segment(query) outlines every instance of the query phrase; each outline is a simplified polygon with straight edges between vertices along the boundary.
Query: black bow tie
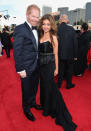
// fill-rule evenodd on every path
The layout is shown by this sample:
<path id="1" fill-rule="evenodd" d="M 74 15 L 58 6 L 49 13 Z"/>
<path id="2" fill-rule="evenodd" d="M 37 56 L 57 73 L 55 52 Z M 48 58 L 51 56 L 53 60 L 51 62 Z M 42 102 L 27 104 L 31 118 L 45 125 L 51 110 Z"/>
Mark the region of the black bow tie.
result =
<path id="1" fill-rule="evenodd" d="M 37 26 L 32 26 L 32 30 L 37 30 Z"/>

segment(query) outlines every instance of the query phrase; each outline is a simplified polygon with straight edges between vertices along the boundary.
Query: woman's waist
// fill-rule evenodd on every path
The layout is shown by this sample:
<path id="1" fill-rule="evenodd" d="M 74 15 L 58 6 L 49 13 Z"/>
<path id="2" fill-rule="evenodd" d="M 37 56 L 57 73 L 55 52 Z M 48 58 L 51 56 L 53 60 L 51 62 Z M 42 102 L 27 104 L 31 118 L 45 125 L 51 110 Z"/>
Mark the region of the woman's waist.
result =
<path id="1" fill-rule="evenodd" d="M 51 62 L 54 62 L 55 61 L 55 57 L 53 53 L 41 53 L 40 51 L 39 56 L 39 64 L 42 65 L 47 64 Z"/>
<path id="2" fill-rule="evenodd" d="M 39 52 L 39 55 L 48 56 L 54 55 L 54 53 L 52 52 Z"/>

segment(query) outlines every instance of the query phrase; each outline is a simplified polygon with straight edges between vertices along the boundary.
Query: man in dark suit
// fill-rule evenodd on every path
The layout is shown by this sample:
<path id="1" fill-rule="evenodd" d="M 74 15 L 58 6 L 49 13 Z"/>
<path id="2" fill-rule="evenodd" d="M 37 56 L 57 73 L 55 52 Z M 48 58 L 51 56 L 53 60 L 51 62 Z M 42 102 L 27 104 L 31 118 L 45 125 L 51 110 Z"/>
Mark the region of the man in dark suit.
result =
<path id="1" fill-rule="evenodd" d="M 88 24 L 87 23 L 83 23 L 81 26 L 81 32 L 78 38 L 78 57 L 77 66 L 76 73 L 75 71 L 76 76 L 82 76 L 84 74 L 85 70 L 87 67 L 87 55 L 89 48 L 90 36 L 89 32 L 90 33 L 88 30 Z"/>
<path id="2" fill-rule="evenodd" d="M 4 47 L 7 57 L 10 58 L 10 51 L 11 45 L 10 36 L 5 27 L 3 30 L 3 33 L 1 35 L 1 41 Z"/>
<path id="3" fill-rule="evenodd" d="M 72 84 L 72 80 L 73 68 L 73 61 L 76 60 L 77 60 L 77 42 L 76 33 L 73 28 L 73 27 L 68 25 L 69 19 L 68 21 L 68 16 L 64 14 L 64 16 L 63 14 L 60 18 L 60 24 L 58 26 L 58 45 L 59 43 L 58 47 L 59 46 L 58 50 L 59 62 L 59 67 L 58 82 L 58 87 L 61 88 L 62 81 L 63 81 L 65 75 L 65 77 L 67 83 L 67 87 L 65 88 L 69 89 L 75 86 L 76 85 Z"/>
<path id="4" fill-rule="evenodd" d="M 27 19 L 25 23 L 20 25 L 15 28 L 14 35 L 14 42 L 13 46 L 14 52 L 15 65 L 17 73 L 20 75 L 21 79 L 22 95 L 22 99 L 23 109 L 24 113 L 28 119 L 34 121 L 35 119 L 34 115 L 31 113 L 30 108 L 35 107 L 33 108 L 40 109 L 41 109 L 41 106 L 36 104 L 36 94 L 38 86 L 39 79 L 38 64 L 38 34 L 36 26 L 38 24 L 40 15 L 40 10 L 38 6 L 36 5 L 29 5 L 26 12 L 26 17 Z"/>

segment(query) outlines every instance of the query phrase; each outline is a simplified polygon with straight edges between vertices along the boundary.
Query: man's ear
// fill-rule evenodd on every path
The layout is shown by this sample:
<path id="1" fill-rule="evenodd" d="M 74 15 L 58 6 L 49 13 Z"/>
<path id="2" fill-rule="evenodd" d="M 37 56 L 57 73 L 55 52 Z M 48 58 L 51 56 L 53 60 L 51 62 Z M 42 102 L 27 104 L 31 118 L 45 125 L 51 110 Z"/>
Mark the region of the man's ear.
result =
<path id="1" fill-rule="evenodd" d="M 28 14 L 26 12 L 26 18 L 28 18 Z"/>

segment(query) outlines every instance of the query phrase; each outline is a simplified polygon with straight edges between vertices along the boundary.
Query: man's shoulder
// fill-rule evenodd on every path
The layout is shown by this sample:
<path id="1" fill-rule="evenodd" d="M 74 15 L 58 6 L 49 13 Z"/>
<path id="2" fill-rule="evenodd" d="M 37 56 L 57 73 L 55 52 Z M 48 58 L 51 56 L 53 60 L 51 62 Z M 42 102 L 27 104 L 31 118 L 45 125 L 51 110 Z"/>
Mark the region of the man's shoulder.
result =
<path id="1" fill-rule="evenodd" d="M 24 23 L 19 25 L 18 25 L 15 27 L 14 34 L 18 32 L 19 32 L 23 33 L 25 29 L 25 24 Z"/>
<path id="2" fill-rule="evenodd" d="M 20 29 L 25 27 L 24 22 L 23 24 L 17 25 L 15 29 Z"/>
<path id="3" fill-rule="evenodd" d="M 71 30 L 74 30 L 73 26 L 68 24 L 67 23 L 67 27 Z"/>
<path id="4" fill-rule="evenodd" d="M 65 29 L 69 28 L 67 24 L 65 22 L 61 22 L 63 23 L 59 24 L 59 28 L 61 28 Z"/>
<path id="5" fill-rule="evenodd" d="M 66 26 L 62 23 L 60 23 L 60 25 L 59 23 L 57 27 L 58 29 L 59 30 L 66 28 L 64 27 Z"/>

